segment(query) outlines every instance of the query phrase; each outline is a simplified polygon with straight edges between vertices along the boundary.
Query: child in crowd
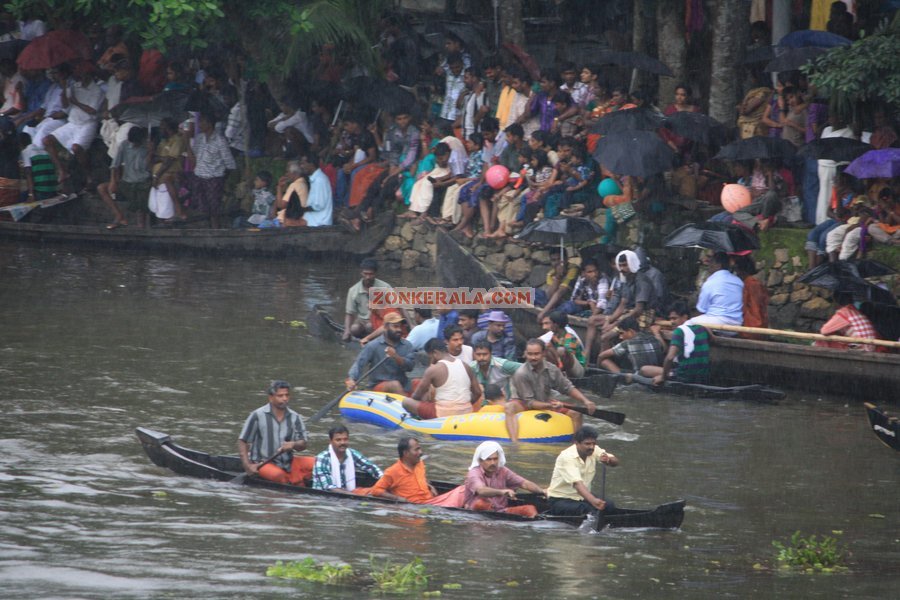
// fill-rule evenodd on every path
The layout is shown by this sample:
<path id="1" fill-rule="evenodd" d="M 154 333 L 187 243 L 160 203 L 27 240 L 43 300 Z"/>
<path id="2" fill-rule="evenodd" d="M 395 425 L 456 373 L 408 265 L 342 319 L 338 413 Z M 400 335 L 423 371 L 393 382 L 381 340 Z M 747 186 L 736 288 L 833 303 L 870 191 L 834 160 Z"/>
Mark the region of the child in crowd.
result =
<path id="1" fill-rule="evenodd" d="M 435 157 L 436 165 L 427 175 L 417 180 L 414 185 L 410 197 L 409 210 L 400 216 L 399 218 L 414 219 L 418 222 L 422 222 L 433 201 L 436 190 L 449 187 L 455 179 L 452 174 L 449 167 L 451 149 L 446 143 L 440 142 L 434 148 L 433 153 Z"/>
<path id="2" fill-rule="evenodd" d="M 147 130 L 140 127 L 132 127 L 127 134 L 127 143 L 120 145 L 110 168 L 110 181 L 98 186 L 98 195 L 114 214 L 114 221 L 106 227 L 112 229 L 127 226 L 128 222 L 116 202 L 126 202 L 126 211 L 138 214 L 139 227 L 146 227 L 149 211 L 148 202 L 151 188 L 150 157 L 150 150 L 147 145 Z"/>
<path id="3" fill-rule="evenodd" d="M 275 201 L 275 196 L 270 190 L 273 178 L 270 172 L 263 170 L 256 174 L 253 184 L 254 186 L 251 192 L 252 200 L 252 207 L 250 216 L 245 218 L 242 216 L 237 217 L 234 222 L 234 228 L 256 227 L 268 219 L 273 218 L 273 208 Z"/>
<path id="4" fill-rule="evenodd" d="M 45 200 L 58 194 L 58 185 L 55 168 L 51 159 L 46 150 L 32 143 L 32 137 L 26 133 L 19 133 L 19 139 L 21 150 L 20 157 L 28 186 L 27 201 Z"/>
<path id="5" fill-rule="evenodd" d="M 426 218 L 430 223 L 443 226 L 458 224 L 462 217 L 462 205 L 464 204 L 474 210 L 473 199 L 477 202 L 477 193 L 483 185 L 484 159 L 484 134 L 475 132 L 464 142 L 468 155 L 467 167 L 465 176 L 456 178 L 454 183 L 447 190 L 444 197 L 440 219 Z"/>

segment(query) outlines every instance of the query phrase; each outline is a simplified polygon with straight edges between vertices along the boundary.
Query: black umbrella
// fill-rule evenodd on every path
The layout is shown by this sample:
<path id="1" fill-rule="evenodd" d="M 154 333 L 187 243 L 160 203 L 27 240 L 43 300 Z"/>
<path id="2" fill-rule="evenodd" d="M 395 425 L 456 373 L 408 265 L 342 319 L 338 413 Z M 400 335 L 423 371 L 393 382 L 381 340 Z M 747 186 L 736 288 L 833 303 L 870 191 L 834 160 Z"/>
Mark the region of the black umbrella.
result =
<path id="1" fill-rule="evenodd" d="M 612 64 L 639 70 L 663 76 L 670 77 L 675 76 L 669 67 L 657 59 L 641 53 L 635 52 L 604 50 L 599 53 L 595 61 L 599 64 Z"/>
<path id="2" fill-rule="evenodd" d="M 748 47 L 743 60 L 741 64 L 750 64 L 764 62 L 768 63 L 776 57 L 776 47 L 769 45 L 760 45 L 762 46 Z"/>
<path id="3" fill-rule="evenodd" d="M 728 130 L 723 124 L 703 113 L 684 111 L 678 111 L 666 117 L 665 126 L 681 137 L 708 145 L 722 145 L 728 137 Z"/>
<path id="4" fill-rule="evenodd" d="M 670 147 L 662 141 L 655 132 L 643 131 L 629 131 L 612 134 L 600 139 L 593 156 L 599 164 L 616 174 L 645 177 L 663 172 L 672 168 L 674 153 Z"/>
<path id="5" fill-rule="evenodd" d="M 593 133 L 598 133 L 604 135 L 636 130 L 649 131 L 655 131 L 663 125 L 665 117 L 657 111 L 644 108 L 635 108 L 615 111 L 600 118 L 589 130 Z"/>
<path id="6" fill-rule="evenodd" d="M 353 77 L 342 85 L 339 94 L 341 99 L 354 102 L 362 106 L 395 114 L 400 110 L 410 111 L 416 102 L 412 93 L 395 84 L 391 84 L 385 80 L 367 76 Z"/>
<path id="7" fill-rule="evenodd" d="M 895 274 L 898 272 L 890 266 L 878 261 L 871 259 L 861 259 L 852 264 L 855 265 L 860 276 L 864 278 L 874 277 L 878 277 Z"/>
<path id="8" fill-rule="evenodd" d="M 730 253 L 760 249 L 760 244 L 756 235 L 746 228 L 730 223 L 708 222 L 686 224 L 673 231 L 664 241 L 664 247 L 695 247 Z"/>
<path id="9" fill-rule="evenodd" d="M 530 242 L 551 245 L 559 243 L 561 256 L 565 241 L 571 243 L 578 243 L 596 240 L 604 234 L 604 230 L 595 222 L 589 219 L 580 217 L 553 217 L 530 223 L 514 238 Z"/>
<path id="10" fill-rule="evenodd" d="M 764 71 L 769 73 L 774 72 L 783 72 L 797 70 L 830 50 L 826 48 L 810 47 L 803 47 L 801 48 L 793 48 L 785 50 L 779 49 L 776 50 L 777 57 L 767 64 Z"/>
<path id="11" fill-rule="evenodd" d="M 823 159 L 841 162 L 850 162 L 866 152 L 872 149 L 872 146 L 851 138 L 838 137 L 817 139 L 803 146 L 797 153 L 798 157 L 806 159 Z"/>
<path id="12" fill-rule="evenodd" d="M 186 116 L 186 107 L 189 96 L 188 92 L 180 90 L 170 90 L 158 94 L 148 101 L 132 103 L 126 102 L 120 103 L 111 110 L 112 116 L 121 123 L 133 123 L 140 126 L 158 126 L 162 120 L 167 117 L 180 121 Z"/>
<path id="13" fill-rule="evenodd" d="M 214 95 L 202 90 L 196 90 L 191 92 L 186 102 L 184 109 L 190 111 L 209 114 L 218 122 L 224 121 L 227 117 L 229 112 L 229 108 L 225 106 L 224 102 Z"/>
<path id="14" fill-rule="evenodd" d="M 13 39 L 4 42 L 0 42 L 0 59 L 6 59 L 15 61 L 21 52 L 29 43 L 27 40 Z"/>
<path id="15" fill-rule="evenodd" d="M 786 159 L 792 158 L 796 152 L 795 147 L 789 142 L 780 138 L 772 138 L 764 136 L 757 136 L 740 140 L 722 147 L 715 159 L 734 161 L 777 158 Z"/>
<path id="16" fill-rule="evenodd" d="M 837 292 L 850 292 L 859 300 L 869 300 L 894 305 L 896 301 L 891 293 L 867 281 L 861 275 L 857 265 L 851 261 L 838 261 L 824 263 L 808 271 L 798 278 L 797 281 L 811 286 L 820 287 Z"/>

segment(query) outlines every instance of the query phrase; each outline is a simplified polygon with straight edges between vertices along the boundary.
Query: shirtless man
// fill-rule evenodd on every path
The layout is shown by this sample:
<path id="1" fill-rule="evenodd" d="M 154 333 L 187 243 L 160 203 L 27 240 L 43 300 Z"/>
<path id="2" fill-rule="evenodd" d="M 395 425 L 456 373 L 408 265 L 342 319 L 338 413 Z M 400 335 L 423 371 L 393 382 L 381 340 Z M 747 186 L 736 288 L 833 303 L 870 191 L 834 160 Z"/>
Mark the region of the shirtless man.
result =
<path id="1" fill-rule="evenodd" d="M 482 391 L 473 371 L 466 362 L 449 354 L 447 350 L 447 345 L 444 341 L 434 338 L 425 344 L 425 352 L 429 355 L 432 364 L 424 373 L 422 378 L 412 397 L 403 399 L 403 408 L 422 419 L 429 419 L 473 412 L 473 404 L 479 402 Z M 430 399 L 430 388 L 434 387 L 434 399 Z"/>

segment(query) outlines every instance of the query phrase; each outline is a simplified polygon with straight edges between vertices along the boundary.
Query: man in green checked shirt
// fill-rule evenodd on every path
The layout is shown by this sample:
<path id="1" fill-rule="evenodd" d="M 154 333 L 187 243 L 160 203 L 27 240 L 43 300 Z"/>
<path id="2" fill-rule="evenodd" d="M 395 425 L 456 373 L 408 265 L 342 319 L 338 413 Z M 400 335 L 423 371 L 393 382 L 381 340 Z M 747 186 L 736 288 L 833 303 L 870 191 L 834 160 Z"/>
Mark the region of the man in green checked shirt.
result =
<path id="1" fill-rule="evenodd" d="M 505 398 L 515 398 L 515 390 L 511 383 L 511 377 L 523 363 L 492 356 L 492 344 L 485 340 L 475 344 L 473 348 L 473 355 L 474 361 L 470 364 L 475 374 L 476 379 L 483 389 L 489 384 L 497 385 L 505 392 Z M 483 405 L 489 404 L 488 400 L 484 397 Z"/>
<path id="2" fill-rule="evenodd" d="M 574 378 L 584 377 L 587 359 L 584 353 L 584 347 L 580 339 L 566 328 L 569 323 L 567 314 L 561 311 L 553 311 L 548 316 L 552 336 L 547 344 L 548 360 L 560 365 L 560 368 L 567 377 Z"/>
<path id="3" fill-rule="evenodd" d="M 360 471 L 370 476 L 373 483 L 382 477 L 383 473 L 381 469 L 357 451 L 349 448 L 349 430 L 344 426 L 340 425 L 334 427 L 329 430 L 330 443 L 328 448 L 316 456 L 315 465 L 313 471 L 313 489 L 341 492 L 348 492 L 359 495 L 365 495 L 369 488 L 359 488 L 356 484 L 356 473 Z"/>

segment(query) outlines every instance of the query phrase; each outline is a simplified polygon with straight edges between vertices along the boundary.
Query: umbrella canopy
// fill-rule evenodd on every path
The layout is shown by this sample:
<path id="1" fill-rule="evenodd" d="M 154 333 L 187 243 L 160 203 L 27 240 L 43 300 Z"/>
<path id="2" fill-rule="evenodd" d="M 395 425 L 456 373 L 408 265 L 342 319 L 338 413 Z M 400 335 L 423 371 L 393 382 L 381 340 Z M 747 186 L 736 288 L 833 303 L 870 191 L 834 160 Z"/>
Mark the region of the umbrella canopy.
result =
<path id="1" fill-rule="evenodd" d="M 742 62 L 742 64 L 750 64 L 762 62 L 766 62 L 767 63 L 776 57 L 776 47 L 769 45 L 762 45 L 754 47 L 748 49 Z"/>
<path id="2" fill-rule="evenodd" d="M 600 139 L 592 156 L 602 165 L 615 174 L 645 177 L 666 171 L 672 168 L 674 153 L 670 147 L 664 143 L 655 132 L 643 131 L 627 131 L 609 135 Z"/>
<path id="3" fill-rule="evenodd" d="M 734 161 L 777 158 L 788 159 L 792 158 L 796 152 L 795 147 L 789 142 L 780 138 L 772 138 L 764 136 L 757 136 L 739 140 L 723 147 L 714 158 Z"/>
<path id="4" fill-rule="evenodd" d="M 589 219 L 580 217 L 553 217 L 530 223 L 514 238 L 536 243 L 554 245 L 564 240 L 570 243 L 580 243 L 595 240 L 604 234 L 604 230 L 595 222 Z"/>
<path id="5" fill-rule="evenodd" d="M 207 92 L 200 90 L 195 90 L 189 94 L 184 107 L 185 111 L 191 111 L 209 114 L 213 116 L 217 122 L 221 122 L 227 118 L 229 110 L 219 98 Z"/>
<path id="6" fill-rule="evenodd" d="M 656 111 L 645 108 L 636 108 L 632 109 L 620 110 L 608 114 L 600 118 L 591 128 L 590 132 L 605 135 L 627 131 L 641 130 L 646 131 L 654 131 L 661 127 L 665 121 L 665 117 Z"/>
<path id="7" fill-rule="evenodd" d="M 859 300 L 868 300 L 892 305 L 896 304 L 896 300 L 891 293 L 867 281 L 861 275 L 858 265 L 851 261 L 838 261 L 824 263 L 808 271 L 799 277 L 797 281 L 811 286 L 820 287 L 836 292 L 840 291 L 852 293 Z"/>
<path id="8" fill-rule="evenodd" d="M 641 53 L 635 52 L 605 50 L 598 53 L 596 60 L 597 64 L 612 64 L 639 70 L 663 76 L 671 77 L 675 76 L 669 67 L 657 59 Z"/>
<path id="9" fill-rule="evenodd" d="M 722 145 L 728 137 L 728 130 L 723 124 L 703 113 L 686 111 L 678 111 L 665 118 L 665 126 L 681 137 L 707 145 Z"/>
<path id="10" fill-rule="evenodd" d="M 664 240 L 664 247 L 695 247 L 730 253 L 742 252 L 755 250 L 760 248 L 760 244 L 756 235 L 746 228 L 731 223 L 711 222 L 685 224 L 674 231 Z"/>
<path id="11" fill-rule="evenodd" d="M 872 149 L 872 146 L 850 138 L 837 137 L 839 138 L 827 138 L 817 139 L 805 145 L 798 151 L 797 155 L 802 158 L 831 160 L 839 162 L 848 162 L 853 160 L 859 156 Z"/>
<path id="12" fill-rule="evenodd" d="M 873 178 L 891 178 L 900 176 L 900 148 L 887 148 L 869 151 L 857 158 L 843 171 L 860 179 Z"/>
<path id="13" fill-rule="evenodd" d="M 127 122 L 142 126 L 158 126 L 162 120 L 167 117 L 174 119 L 179 123 L 186 115 L 186 107 L 190 94 L 182 90 L 172 90 L 163 92 L 146 101 L 132 103 L 127 101 L 119 104 L 111 110 L 112 117 L 123 123 Z"/>
<path id="14" fill-rule="evenodd" d="M 339 94 L 341 99 L 353 102 L 362 106 L 395 114 L 400 110 L 409 111 L 415 104 L 415 99 L 412 93 L 395 84 L 390 83 L 385 80 L 368 76 L 353 77 L 342 85 Z"/>
<path id="15" fill-rule="evenodd" d="M 822 48 L 828 48 L 851 45 L 852 41 L 842 36 L 825 31 L 811 30 L 798 30 L 785 35 L 779 42 L 778 46 L 789 48 L 815 47 Z"/>
<path id="16" fill-rule="evenodd" d="M 15 61 L 21 52 L 29 43 L 28 41 L 19 39 L 13 39 L 4 42 L 0 42 L 0 59 L 6 59 Z"/>
<path id="17" fill-rule="evenodd" d="M 861 277 L 865 278 L 874 277 L 879 277 L 898 273 L 895 269 L 879 261 L 871 259 L 862 259 L 853 263 L 856 267 L 857 271 Z"/>
<path id="18" fill-rule="evenodd" d="M 826 48 L 808 47 L 801 48 L 792 48 L 782 51 L 776 50 L 777 57 L 769 62 L 764 69 L 765 72 L 783 72 L 797 70 L 830 50 Z"/>
<path id="19" fill-rule="evenodd" d="M 91 59 L 91 45 L 88 39 L 81 32 L 69 30 L 53 30 L 44 35 L 34 39 L 22 50 L 16 61 L 20 68 L 24 70 L 38 70 L 51 68 L 63 63 Z"/>

